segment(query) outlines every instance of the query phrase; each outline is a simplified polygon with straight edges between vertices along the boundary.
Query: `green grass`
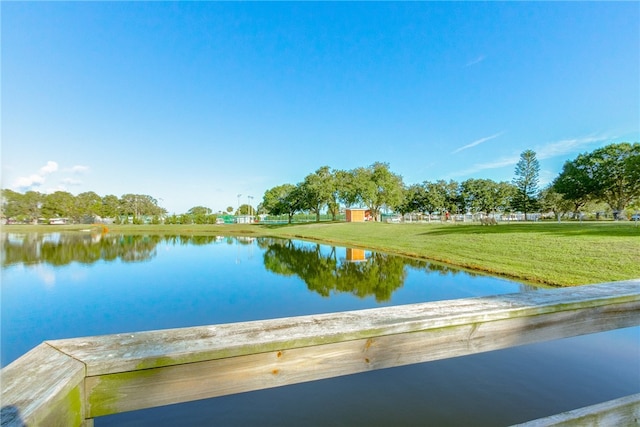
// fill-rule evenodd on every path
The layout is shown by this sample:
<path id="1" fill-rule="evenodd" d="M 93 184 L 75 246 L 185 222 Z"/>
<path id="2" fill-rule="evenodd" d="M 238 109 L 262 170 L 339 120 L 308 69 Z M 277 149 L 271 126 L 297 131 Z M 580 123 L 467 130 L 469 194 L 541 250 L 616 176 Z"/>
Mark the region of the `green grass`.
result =
<path id="1" fill-rule="evenodd" d="M 631 222 L 539 223 L 516 223 L 487 227 L 466 223 L 449 224 L 433 223 L 410 224 L 322 222 L 294 225 L 180 225 L 109 226 L 110 232 L 131 233 L 214 235 L 247 235 L 297 238 L 320 241 L 339 245 L 360 247 L 431 260 L 524 282 L 558 286 L 568 286 L 640 278 L 640 228 Z M 42 231 L 87 229 L 91 226 L 5 226 L 2 231 Z"/>

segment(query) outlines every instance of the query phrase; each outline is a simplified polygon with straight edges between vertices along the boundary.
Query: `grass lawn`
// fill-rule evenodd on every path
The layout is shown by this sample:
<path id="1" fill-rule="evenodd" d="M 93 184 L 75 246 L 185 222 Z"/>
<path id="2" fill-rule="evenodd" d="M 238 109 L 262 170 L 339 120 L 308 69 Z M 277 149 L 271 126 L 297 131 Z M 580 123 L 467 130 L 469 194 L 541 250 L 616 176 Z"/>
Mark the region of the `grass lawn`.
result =
<path id="1" fill-rule="evenodd" d="M 433 260 L 528 282 L 559 286 L 565 286 L 621 280 L 640 277 L 640 228 L 631 223 L 517 223 L 486 227 L 475 224 L 395 224 L 373 223 L 346 223 L 320 224 L 293 226 L 277 230 L 278 235 L 315 239 L 349 245 L 353 245 Z"/>
<path id="2" fill-rule="evenodd" d="M 445 224 L 439 223 L 365 223 L 323 222 L 317 223 L 286 225 L 134 225 L 109 226 L 109 232 L 140 234 L 158 234 L 247 235 L 298 238 L 358 247 L 432 260 L 525 282 L 558 286 L 568 286 L 640 278 L 640 226 L 630 222 L 609 222 L 557 223 L 553 222 L 501 224 L 497 226 L 484 226 L 468 223 Z M 2 231 L 29 231 L 78 230 L 92 227 L 86 226 L 4 226 Z"/>

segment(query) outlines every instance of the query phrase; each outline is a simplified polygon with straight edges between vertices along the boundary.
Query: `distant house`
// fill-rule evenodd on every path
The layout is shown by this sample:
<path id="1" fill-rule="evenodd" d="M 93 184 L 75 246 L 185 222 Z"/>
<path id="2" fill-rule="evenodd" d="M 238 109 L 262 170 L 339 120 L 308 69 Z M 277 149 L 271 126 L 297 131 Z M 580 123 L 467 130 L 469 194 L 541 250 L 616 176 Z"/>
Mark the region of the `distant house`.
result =
<path id="1" fill-rule="evenodd" d="M 52 218 L 49 220 L 49 224 L 52 225 L 63 225 L 68 224 L 68 218 Z"/>
<path id="2" fill-rule="evenodd" d="M 362 222 L 366 221 L 371 220 L 371 215 L 370 210 L 363 208 L 349 208 L 345 210 L 346 216 L 346 222 Z"/>

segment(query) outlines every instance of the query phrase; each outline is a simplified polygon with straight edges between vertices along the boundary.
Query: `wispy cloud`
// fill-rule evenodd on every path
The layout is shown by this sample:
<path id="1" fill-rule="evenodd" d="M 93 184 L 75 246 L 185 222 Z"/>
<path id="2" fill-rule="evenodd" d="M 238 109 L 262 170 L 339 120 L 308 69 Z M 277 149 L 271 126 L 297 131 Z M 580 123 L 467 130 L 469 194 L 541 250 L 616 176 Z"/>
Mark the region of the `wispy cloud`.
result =
<path id="1" fill-rule="evenodd" d="M 560 156 L 565 156 L 569 154 L 575 154 L 585 148 L 593 144 L 607 142 L 616 137 L 606 134 L 596 134 L 578 138 L 560 140 L 540 145 L 533 148 L 536 153 L 537 160 L 542 160 Z M 467 169 L 451 173 L 450 177 L 468 176 L 483 170 L 497 169 L 516 165 L 520 158 L 519 154 L 509 157 L 504 157 L 492 162 L 476 164 Z M 485 142 L 481 140 L 479 140 L 457 150 L 454 153 L 474 145 L 477 141 Z"/>
<path id="2" fill-rule="evenodd" d="M 503 168 L 503 167 L 515 165 L 519 160 L 519 156 L 515 156 L 511 157 L 504 157 L 495 161 L 486 163 L 481 163 L 474 165 L 470 168 L 465 170 L 460 171 L 451 173 L 449 176 L 453 178 L 454 177 L 471 175 L 482 170 Z"/>
<path id="3" fill-rule="evenodd" d="M 486 55 L 480 55 L 480 56 L 470 61 L 465 64 L 465 67 L 469 67 L 477 64 L 482 62 L 486 59 Z"/>
<path id="4" fill-rule="evenodd" d="M 615 138 L 609 135 L 602 134 L 600 135 L 590 135 L 585 137 L 561 140 L 545 144 L 535 149 L 536 153 L 538 159 L 545 159 L 567 154 L 571 153 L 575 153 L 585 147 L 595 143 L 605 142 Z"/>
<path id="5" fill-rule="evenodd" d="M 496 138 L 504 134 L 505 130 L 490 136 L 479 139 L 471 143 L 464 146 L 460 147 L 452 152 L 451 154 L 455 154 L 483 143 Z"/>

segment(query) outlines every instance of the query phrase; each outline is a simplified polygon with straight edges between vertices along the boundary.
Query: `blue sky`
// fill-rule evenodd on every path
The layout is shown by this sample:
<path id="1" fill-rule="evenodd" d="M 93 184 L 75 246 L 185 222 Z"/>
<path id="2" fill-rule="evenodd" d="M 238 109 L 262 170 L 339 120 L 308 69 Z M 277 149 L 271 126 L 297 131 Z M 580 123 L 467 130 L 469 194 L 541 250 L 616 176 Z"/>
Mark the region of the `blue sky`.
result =
<path id="1" fill-rule="evenodd" d="M 100 195 L 149 194 L 171 213 L 181 213 L 198 204 L 217 210 L 249 201 L 255 206 L 268 188 L 285 183 L 295 184 L 323 165 L 345 170 L 384 161 L 409 184 L 446 179 L 487 178 L 510 182 L 521 151 L 535 149 L 541 166 L 541 185 L 552 181 L 565 161 L 613 142 L 640 141 L 640 2 L 405 2 L 395 3 L 79 2 L 2 2 L 2 188 L 48 192 L 63 190 L 75 194 L 92 190 Z"/>

